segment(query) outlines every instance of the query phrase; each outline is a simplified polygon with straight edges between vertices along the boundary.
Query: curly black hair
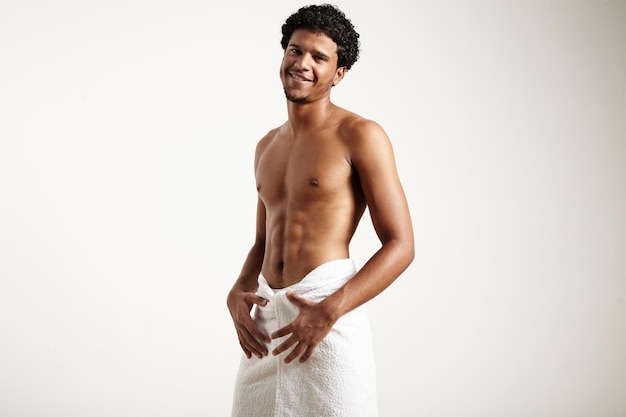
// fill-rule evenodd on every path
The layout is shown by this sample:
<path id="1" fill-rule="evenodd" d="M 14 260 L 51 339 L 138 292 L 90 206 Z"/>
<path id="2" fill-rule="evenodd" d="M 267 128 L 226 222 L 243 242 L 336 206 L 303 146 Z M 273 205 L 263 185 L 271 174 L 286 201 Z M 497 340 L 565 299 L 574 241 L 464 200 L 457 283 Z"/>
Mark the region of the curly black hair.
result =
<path id="1" fill-rule="evenodd" d="M 344 13 L 335 6 L 328 4 L 321 5 L 311 5 L 303 7 L 289 17 L 282 26 L 282 32 L 281 47 L 285 50 L 294 31 L 301 28 L 309 29 L 315 32 L 320 32 L 331 38 L 337 45 L 338 63 L 338 67 L 345 66 L 348 71 L 358 59 L 359 55 L 359 36 L 350 20 L 346 17 Z"/>

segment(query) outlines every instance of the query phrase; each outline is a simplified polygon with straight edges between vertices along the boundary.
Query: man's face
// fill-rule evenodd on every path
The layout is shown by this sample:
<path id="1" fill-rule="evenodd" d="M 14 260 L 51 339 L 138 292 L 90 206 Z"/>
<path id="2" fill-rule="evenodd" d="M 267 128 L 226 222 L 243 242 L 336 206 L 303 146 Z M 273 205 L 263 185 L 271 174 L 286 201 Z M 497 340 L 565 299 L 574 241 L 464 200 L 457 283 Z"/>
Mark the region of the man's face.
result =
<path id="1" fill-rule="evenodd" d="M 317 33 L 304 29 L 297 29 L 292 35 L 283 57 L 280 74 L 287 99 L 293 102 L 310 102 L 329 95 L 331 87 L 341 80 L 345 72 L 345 67 L 337 68 L 337 45 L 333 40 L 323 33 Z"/>

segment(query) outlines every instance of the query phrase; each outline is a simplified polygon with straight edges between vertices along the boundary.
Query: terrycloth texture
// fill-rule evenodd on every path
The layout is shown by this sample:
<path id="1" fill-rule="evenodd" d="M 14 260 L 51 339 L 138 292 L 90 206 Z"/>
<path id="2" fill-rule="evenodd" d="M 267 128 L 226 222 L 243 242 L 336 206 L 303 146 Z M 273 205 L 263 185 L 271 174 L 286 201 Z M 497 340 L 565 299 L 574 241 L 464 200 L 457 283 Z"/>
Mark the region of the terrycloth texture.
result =
<path id="1" fill-rule="evenodd" d="M 327 336 L 317 347 L 312 356 L 305 363 L 299 363 L 297 359 L 288 364 L 283 361 L 291 349 L 277 356 L 271 355 L 272 350 L 290 335 L 273 341 L 268 347 L 269 355 L 260 359 L 254 356 L 249 359 L 243 354 L 236 381 L 232 417 L 377 417 L 375 372 L 370 329 L 365 307 L 361 306 L 341 317 Z M 259 285 L 258 294 L 269 300 L 265 307 L 255 306 L 253 317 L 258 326 L 269 335 L 276 330 L 288 324 L 295 319 L 300 310 L 286 298 L 285 292 L 290 291 L 312 301 L 319 302 L 344 285 L 356 272 L 352 259 L 342 259 L 324 263 L 308 274 L 297 284 L 278 290 L 272 289 L 261 274 L 258 279 Z"/>

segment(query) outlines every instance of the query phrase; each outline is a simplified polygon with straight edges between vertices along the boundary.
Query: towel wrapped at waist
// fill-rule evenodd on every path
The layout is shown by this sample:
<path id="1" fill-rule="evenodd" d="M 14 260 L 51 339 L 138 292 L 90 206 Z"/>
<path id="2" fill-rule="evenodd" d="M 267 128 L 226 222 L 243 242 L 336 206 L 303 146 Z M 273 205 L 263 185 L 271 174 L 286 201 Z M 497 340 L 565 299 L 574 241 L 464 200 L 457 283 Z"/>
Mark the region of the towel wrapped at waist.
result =
<path id="1" fill-rule="evenodd" d="M 338 320 L 330 332 L 316 348 L 312 356 L 304 364 L 297 361 L 286 364 L 284 359 L 291 349 L 277 356 L 270 355 L 260 358 L 253 356 L 249 359 L 243 354 L 235 384 L 232 417 L 377 417 L 375 371 L 370 327 L 365 306 L 363 305 L 347 313 Z M 253 318 L 261 330 L 268 335 L 288 324 L 297 317 L 300 310 L 285 297 L 288 291 L 314 302 L 320 302 L 341 287 L 357 273 L 352 259 L 341 259 L 322 264 L 309 273 L 299 282 L 289 287 L 276 290 L 270 287 L 264 277 L 260 274 L 257 294 L 269 300 L 265 307 L 255 306 Z M 268 348 L 270 352 L 288 336 L 273 340 Z"/>

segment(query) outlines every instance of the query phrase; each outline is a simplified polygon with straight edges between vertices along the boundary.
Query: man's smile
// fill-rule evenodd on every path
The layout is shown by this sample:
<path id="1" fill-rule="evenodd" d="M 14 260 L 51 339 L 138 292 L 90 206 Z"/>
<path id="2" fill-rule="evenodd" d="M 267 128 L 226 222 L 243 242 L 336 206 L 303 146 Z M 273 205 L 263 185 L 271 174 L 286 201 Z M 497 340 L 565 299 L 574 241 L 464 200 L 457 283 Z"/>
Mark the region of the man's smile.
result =
<path id="1" fill-rule="evenodd" d="M 313 80 L 311 79 L 309 79 L 294 71 L 289 71 L 288 73 L 290 77 L 298 81 L 303 82 L 313 82 Z"/>

